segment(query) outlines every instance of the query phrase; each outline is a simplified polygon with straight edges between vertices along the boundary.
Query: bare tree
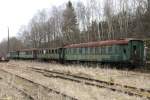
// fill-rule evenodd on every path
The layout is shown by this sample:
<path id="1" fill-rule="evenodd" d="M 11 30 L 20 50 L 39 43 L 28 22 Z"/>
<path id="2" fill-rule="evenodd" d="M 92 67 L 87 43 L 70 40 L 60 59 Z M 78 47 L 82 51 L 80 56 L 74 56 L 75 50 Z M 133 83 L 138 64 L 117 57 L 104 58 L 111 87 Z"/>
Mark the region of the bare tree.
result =
<path id="1" fill-rule="evenodd" d="M 108 31 L 107 29 L 108 35 L 108 39 L 113 39 L 114 37 L 113 26 L 112 28 L 113 24 L 112 22 L 113 10 L 113 1 L 111 0 L 106 0 L 104 6 L 104 13 L 108 27 Z"/>

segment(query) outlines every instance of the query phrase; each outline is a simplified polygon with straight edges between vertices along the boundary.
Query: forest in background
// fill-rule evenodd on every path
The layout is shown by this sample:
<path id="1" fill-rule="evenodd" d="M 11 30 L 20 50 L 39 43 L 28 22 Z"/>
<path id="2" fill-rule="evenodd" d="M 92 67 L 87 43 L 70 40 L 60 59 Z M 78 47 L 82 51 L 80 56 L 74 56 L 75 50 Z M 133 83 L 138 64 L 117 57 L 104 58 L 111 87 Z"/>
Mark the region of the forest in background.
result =
<path id="1" fill-rule="evenodd" d="M 26 26 L 22 26 L 18 32 L 18 36 L 16 37 L 11 37 L 10 40 L 9 49 L 10 51 L 22 49 L 33 48 L 51 48 L 62 47 L 62 46 L 70 44 L 87 42 L 105 40 L 115 39 L 130 38 L 140 38 L 144 39 L 146 38 L 150 38 L 150 0 L 104 0 L 104 2 L 99 2 L 99 0 L 86 0 L 86 2 L 80 2 L 82 1 L 74 2 L 69 1 L 65 4 L 60 5 L 62 6 L 54 6 L 50 9 L 44 9 L 37 12 L 30 21 L 28 25 Z M 6 54 L 7 52 L 7 40 L 5 40 L 0 43 L 0 45 L 1 51 L 0 49 L 1 54 Z"/>

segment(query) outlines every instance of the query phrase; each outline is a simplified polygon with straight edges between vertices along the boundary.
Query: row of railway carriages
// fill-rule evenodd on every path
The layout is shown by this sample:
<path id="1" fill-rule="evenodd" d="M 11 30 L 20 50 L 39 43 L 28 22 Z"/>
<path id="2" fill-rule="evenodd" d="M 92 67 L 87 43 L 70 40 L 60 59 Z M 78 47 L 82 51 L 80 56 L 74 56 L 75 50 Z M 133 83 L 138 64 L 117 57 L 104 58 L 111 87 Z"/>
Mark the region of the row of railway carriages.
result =
<path id="1" fill-rule="evenodd" d="M 35 49 L 37 48 L 32 49 L 28 49 L 12 51 L 9 54 L 9 58 L 14 59 L 32 59 L 51 60 L 55 60 L 59 61 L 63 63 L 64 62 L 78 61 L 79 62 L 89 62 L 108 63 L 125 64 L 142 65 L 144 64 L 146 60 L 146 56 L 144 48 L 144 43 L 142 40 L 136 39 L 121 39 L 117 40 L 112 40 L 102 41 L 83 43 L 77 44 L 73 44 L 69 45 L 59 48 L 49 48 Z"/>

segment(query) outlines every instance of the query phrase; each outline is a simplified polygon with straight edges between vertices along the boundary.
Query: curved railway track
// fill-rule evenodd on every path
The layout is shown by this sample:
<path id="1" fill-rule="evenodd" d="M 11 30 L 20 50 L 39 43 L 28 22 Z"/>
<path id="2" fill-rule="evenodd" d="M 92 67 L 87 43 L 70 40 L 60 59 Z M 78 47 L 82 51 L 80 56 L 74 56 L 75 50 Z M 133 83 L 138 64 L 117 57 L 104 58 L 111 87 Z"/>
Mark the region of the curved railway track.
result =
<path id="1" fill-rule="evenodd" d="M 104 88 L 114 91 L 121 92 L 127 94 L 131 96 L 137 96 L 147 98 L 149 100 L 150 100 L 150 90 L 145 89 L 141 88 L 134 87 L 126 85 L 123 85 L 112 82 L 110 82 L 99 80 L 94 79 L 86 77 L 75 75 L 68 73 L 61 72 L 57 71 L 53 71 L 44 69 L 36 68 L 31 68 L 32 70 L 42 74 L 47 77 L 54 78 L 58 78 L 67 80 L 79 83 L 83 83 L 90 86 L 94 86 L 100 88 Z"/>
<path id="2" fill-rule="evenodd" d="M 37 86 L 43 87 L 43 89 L 48 91 L 49 92 L 55 93 L 59 95 L 60 95 L 68 100 L 79 100 L 77 98 L 73 97 L 72 97 L 61 92 L 50 88 L 43 85 L 35 82 L 31 80 L 20 76 L 16 74 L 13 74 L 9 72 L 2 69 L 0 69 L 0 70 L 5 71 L 3 72 L 16 76 L 14 77 L 18 77 L 24 80 L 36 85 Z M 22 89 L 18 89 L 20 88 L 14 87 L 17 89 L 23 93 L 25 93 L 23 94 L 30 98 L 30 100 L 36 100 L 38 99 L 33 96 L 29 94 L 25 91 Z"/>

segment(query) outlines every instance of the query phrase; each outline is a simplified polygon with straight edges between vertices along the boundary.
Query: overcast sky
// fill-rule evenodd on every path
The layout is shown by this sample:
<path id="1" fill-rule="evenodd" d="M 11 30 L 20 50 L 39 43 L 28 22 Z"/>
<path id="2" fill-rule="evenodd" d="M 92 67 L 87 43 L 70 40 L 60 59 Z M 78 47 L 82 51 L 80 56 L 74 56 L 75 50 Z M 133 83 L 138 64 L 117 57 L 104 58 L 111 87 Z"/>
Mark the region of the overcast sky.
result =
<path id="1" fill-rule="evenodd" d="M 38 10 L 45 8 L 50 8 L 54 5 L 56 5 L 57 6 L 62 4 L 68 1 L 68 0 L 0 0 L 0 41 L 1 41 L 5 38 L 7 38 L 7 28 L 9 25 L 10 31 L 10 36 L 16 36 L 17 33 L 19 29 L 22 25 L 27 25 L 29 21 Z M 76 1 L 74 0 L 69 0 L 71 1 Z"/>

